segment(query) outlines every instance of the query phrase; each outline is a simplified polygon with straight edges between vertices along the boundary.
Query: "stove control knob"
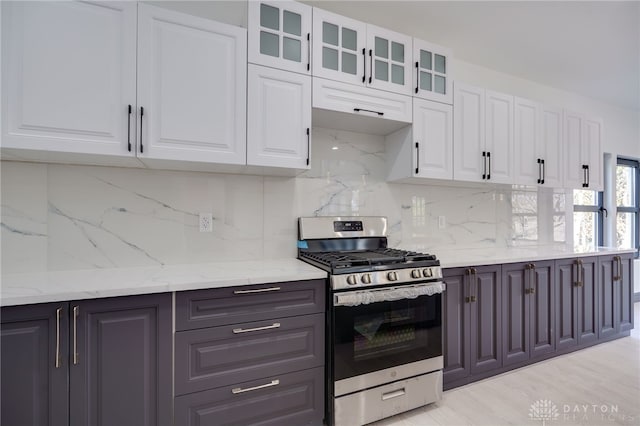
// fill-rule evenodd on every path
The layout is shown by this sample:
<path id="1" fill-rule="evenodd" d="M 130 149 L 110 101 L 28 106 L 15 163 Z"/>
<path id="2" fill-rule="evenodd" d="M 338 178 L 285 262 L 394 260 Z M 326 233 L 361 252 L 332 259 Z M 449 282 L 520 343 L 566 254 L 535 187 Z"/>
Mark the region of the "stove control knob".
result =
<path id="1" fill-rule="evenodd" d="M 361 280 L 362 283 L 367 284 L 371 284 L 371 274 L 367 274 L 369 273 L 362 275 Z"/>
<path id="2" fill-rule="evenodd" d="M 411 277 L 417 279 L 422 277 L 421 271 L 419 269 L 415 269 L 411 271 Z"/>
<path id="3" fill-rule="evenodd" d="M 389 281 L 397 281 L 398 279 L 398 277 L 397 272 L 393 271 L 389 272 L 388 271 L 387 277 Z"/>
<path id="4" fill-rule="evenodd" d="M 433 276 L 433 273 L 431 269 L 429 268 L 424 268 L 422 272 L 424 277 L 429 278 Z"/>
<path id="5" fill-rule="evenodd" d="M 355 275 L 349 275 L 347 278 L 347 282 L 349 285 L 353 285 L 357 284 L 357 276 Z"/>

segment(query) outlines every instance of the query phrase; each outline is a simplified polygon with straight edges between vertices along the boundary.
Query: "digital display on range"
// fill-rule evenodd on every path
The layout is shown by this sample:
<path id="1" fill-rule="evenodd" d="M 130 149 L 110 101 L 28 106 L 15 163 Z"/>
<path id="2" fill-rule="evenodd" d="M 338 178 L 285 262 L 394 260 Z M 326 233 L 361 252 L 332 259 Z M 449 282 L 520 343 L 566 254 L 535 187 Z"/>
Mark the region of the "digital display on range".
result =
<path id="1" fill-rule="evenodd" d="M 334 232 L 359 231 L 363 231 L 363 225 L 362 221 L 334 221 Z"/>

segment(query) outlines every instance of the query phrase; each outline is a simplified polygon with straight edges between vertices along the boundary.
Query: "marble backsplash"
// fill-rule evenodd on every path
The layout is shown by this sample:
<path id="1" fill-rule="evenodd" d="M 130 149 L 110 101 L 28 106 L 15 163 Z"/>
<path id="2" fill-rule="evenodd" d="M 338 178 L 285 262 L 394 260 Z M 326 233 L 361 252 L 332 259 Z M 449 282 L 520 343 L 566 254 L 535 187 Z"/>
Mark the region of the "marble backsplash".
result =
<path id="1" fill-rule="evenodd" d="M 292 257 L 296 255 L 297 221 L 298 216 L 335 215 L 383 215 L 390 219 L 390 245 L 433 252 L 455 248 L 486 248 L 531 245 L 565 244 L 572 233 L 566 228 L 565 193 L 528 187 L 446 184 L 434 182 L 428 185 L 386 183 L 385 146 L 383 137 L 349 132 L 316 128 L 313 132 L 312 169 L 294 178 L 104 167 L 27 163 L 3 161 L 1 165 L 1 264 L 3 273 L 121 267 L 220 261 L 242 258 L 251 259 Z M 198 227 L 199 213 L 213 213 L 213 233 L 200 233 Z M 439 216 L 444 216 L 444 227 L 439 226 Z"/>

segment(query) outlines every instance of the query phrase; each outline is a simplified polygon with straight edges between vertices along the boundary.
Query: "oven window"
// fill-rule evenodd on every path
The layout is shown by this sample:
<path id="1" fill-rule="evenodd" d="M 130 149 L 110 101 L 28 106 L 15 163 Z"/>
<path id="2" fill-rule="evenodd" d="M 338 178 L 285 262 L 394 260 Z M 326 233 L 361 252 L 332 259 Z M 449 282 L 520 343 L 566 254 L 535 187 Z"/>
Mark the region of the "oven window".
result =
<path id="1" fill-rule="evenodd" d="M 375 371 L 442 355 L 441 316 L 441 294 L 430 296 L 422 296 L 417 298 L 355 306 L 334 306 L 333 325 L 334 379 L 339 380 Z"/>

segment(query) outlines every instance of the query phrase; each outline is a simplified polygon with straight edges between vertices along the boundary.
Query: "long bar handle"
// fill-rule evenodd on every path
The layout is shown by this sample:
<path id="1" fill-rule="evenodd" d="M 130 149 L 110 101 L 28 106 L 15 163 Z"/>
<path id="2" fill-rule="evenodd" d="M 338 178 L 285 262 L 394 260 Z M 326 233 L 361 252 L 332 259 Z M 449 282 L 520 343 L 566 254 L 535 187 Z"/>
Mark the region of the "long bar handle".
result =
<path id="1" fill-rule="evenodd" d="M 581 270 L 582 260 L 578 259 L 575 261 L 576 267 L 576 274 L 577 282 L 576 280 L 575 285 L 576 287 L 580 287 L 582 286 L 581 275 Z"/>
<path id="2" fill-rule="evenodd" d="M 140 153 L 142 153 L 144 152 L 143 143 L 143 124 L 144 108 L 142 107 L 140 107 Z"/>
<path id="3" fill-rule="evenodd" d="M 373 73 L 373 57 L 372 53 L 373 51 L 371 48 L 369 51 L 370 65 L 370 67 L 369 84 L 372 84 L 373 78 L 372 79 Z"/>
<path id="4" fill-rule="evenodd" d="M 56 338 L 55 361 L 55 368 L 60 368 L 61 363 L 60 362 L 60 323 L 62 311 L 62 308 L 57 308 L 56 311 Z"/>
<path id="5" fill-rule="evenodd" d="M 542 180 L 542 163 L 540 158 L 537 159 L 537 160 L 539 176 L 536 183 L 541 184 Z"/>
<path id="6" fill-rule="evenodd" d="M 614 256 L 613 258 L 616 264 L 617 268 L 617 272 L 618 274 L 613 276 L 613 281 L 616 281 L 621 280 L 622 276 L 621 269 L 622 269 L 621 258 L 620 256 Z"/>
<path id="7" fill-rule="evenodd" d="M 364 84 L 366 81 L 366 48 L 364 48 L 362 49 L 363 59 L 363 70 L 362 83 Z"/>
<path id="8" fill-rule="evenodd" d="M 543 159 L 541 160 L 542 164 L 542 179 L 541 184 L 544 184 L 545 182 L 546 171 L 545 160 Z"/>
<path id="9" fill-rule="evenodd" d="M 420 153 L 419 146 L 419 142 L 417 142 L 415 143 L 416 153 L 416 163 L 415 174 L 418 175 L 419 173 L 419 168 L 420 162 L 419 157 Z"/>
<path id="10" fill-rule="evenodd" d="M 476 302 L 477 300 L 478 284 L 477 269 L 475 268 L 471 268 L 471 272 L 474 277 L 474 289 L 475 287 L 474 295 L 471 296 L 471 302 Z"/>
<path id="11" fill-rule="evenodd" d="M 484 151 L 482 152 L 483 162 L 483 172 L 482 179 L 485 180 L 486 178 L 486 151 Z"/>
<path id="12" fill-rule="evenodd" d="M 282 325 L 279 323 L 274 323 L 273 325 L 253 328 L 246 329 L 240 328 L 233 329 L 233 333 L 236 334 L 266 330 L 279 328 Z"/>
<path id="13" fill-rule="evenodd" d="M 248 388 L 234 388 L 230 391 L 234 394 L 238 394 L 266 388 L 276 386 L 280 384 L 280 380 L 276 379 L 270 382 L 263 385 L 256 386 Z"/>
<path id="14" fill-rule="evenodd" d="M 310 33 L 308 33 L 307 36 L 307 42 L 308 46 L 307 53 L 307 71 L 310 71 L 311 53 L 311 46 Z"/>
<path id="15" fill-rule="evenodd" d="M 132 105 L 128 104 L 128 115 L 127 132 L 127 136 L 128 152 L 131 152 L 132 147 L 131 142 L 131 128 L 130 126 L 132 110 Z"/>
<path id="16" fill-rule="evenodd" d="M 259 289 L 245 290 L 235 290 L 234 293 L 239 295 L 242 294 L 248 294 L 261 293 L 268 292 L 277 291 L 281 290 L 281 287 L 270 287 L 268 288 Z"/>
<path id="17" fill-rule="evenodd" d="M 470 298 L 471 290 L 471 268 L 467 268 L 465 271 L 465 274 L 469 276 L 468 280 L 467 281 L 467 292 L 468 296 L 465 297 L 465 303 L 470 303 L 471 301 L 471 296 Z"/>
<path id="18" fill-rule="evenodd" d="M 419 90 L 420 75 L 419 62 L 418 61 L 415 62 L 416 72 L 416 83 L 415 92 L 416 94 L 420 91 Z"/>
<path id="19" fill-rule="evenodd" d="M 307 154 L 306 165 L 309 166 L 310 162 L 310 128 L 306 128 L 307 147 Z"/>
<path id="20" fill-rule="evenodd" d="M 77 338 L 77 319 L 79 315 L 79 308 L 80 307 L 76 306 L 73 309 L 73 365 L 77 365 L 79 361 L 78 361 Z"/>
<path id="21" fill-rule="evenodd" d="M 372 110 L 360 108 L 355 107 L 357 108 L 353 108 L 354 112 L 367 112 L 375 114 L 379 116 L 383 116 L 384 114 L 384 112 Z"/>
<path id="22" fill-rule="evenodd" d="M 488 150 L 487 154 L 488 166 L 487 180 L 490 180 L 491 178 L 491 154 Z"/>
<path id="23" fill-rule="evenodd" d="M 402 396 L 406 394 L 405 388 L 403 388 L 394 391 L 382 394 L 382 398 L 381 396 L 382 401 Z"/>

